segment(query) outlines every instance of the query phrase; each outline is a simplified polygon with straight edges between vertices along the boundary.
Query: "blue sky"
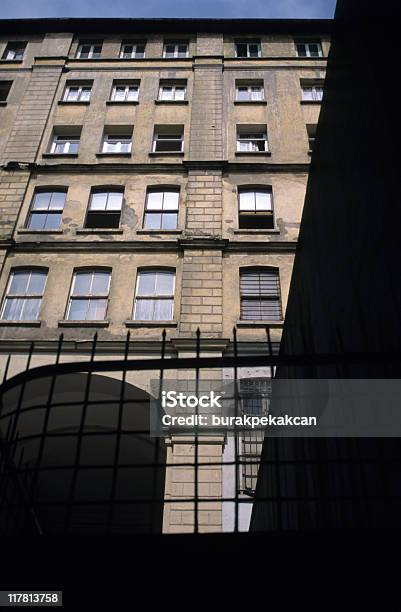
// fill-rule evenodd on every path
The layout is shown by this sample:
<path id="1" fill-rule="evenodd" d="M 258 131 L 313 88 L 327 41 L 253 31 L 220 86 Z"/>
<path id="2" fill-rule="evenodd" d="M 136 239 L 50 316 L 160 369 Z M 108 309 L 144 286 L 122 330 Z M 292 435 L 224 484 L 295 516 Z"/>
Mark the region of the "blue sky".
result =
<path id="1" fill-rule="evenodd" d="M 19 0 L 0 0 L 0 18 L 48 17 L 200 17 L 253 18 L 330 18 L 334 16 L 335 0 L 112 0 L 46 0 Z"/>

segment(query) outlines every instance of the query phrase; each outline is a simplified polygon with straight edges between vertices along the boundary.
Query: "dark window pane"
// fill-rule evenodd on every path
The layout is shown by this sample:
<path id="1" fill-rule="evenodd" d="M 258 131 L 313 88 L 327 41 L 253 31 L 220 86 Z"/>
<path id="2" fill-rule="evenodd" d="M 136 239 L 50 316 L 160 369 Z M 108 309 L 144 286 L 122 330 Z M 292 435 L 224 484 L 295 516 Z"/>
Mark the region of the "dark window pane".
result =
<path id="1" fill-rule="evenodd" d="M 104 228 L 114 229 L 119 227 L 120 221 L 120 212 L 116 213 L 88 212 L 85 227 L 89 229 Z"/>
<path id="2" fill-rule="evenodd" d="M 238 57 L 247 57 L 247 53 L 248 49 L 247 48 L 247 44 L 239 43 L 237 43 L 236 48 L 236 52 Z"/>

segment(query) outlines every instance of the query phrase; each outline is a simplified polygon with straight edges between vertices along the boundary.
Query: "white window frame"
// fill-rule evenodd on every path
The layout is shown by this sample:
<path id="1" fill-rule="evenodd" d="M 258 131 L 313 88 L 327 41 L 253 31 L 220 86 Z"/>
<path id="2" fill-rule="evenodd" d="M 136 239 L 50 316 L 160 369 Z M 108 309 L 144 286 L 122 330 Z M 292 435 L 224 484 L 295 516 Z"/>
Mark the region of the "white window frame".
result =
<path id="1" fill-rule="evenodd" d="M 174 136 L 178 135 L 178 133 L 168 132 L 155 132 L 154 134 L 152 152 L 161 154 L 166 153 L 182 153 L 184 150 L 184 133 L 182 132 L 180 136 L 180 140 L 177 138 L 167 138 L 159 139 L 159 135 Z M 161 141 L 164 142 L 172 141 L 170 142 L 181 142 L 181 146 L 180 150 L 169 150 L 157 151 L 157 143 Z"/>
<path id="2" fill-rule="evenodd" d="M 268 146 L 267 133 L 266 131 L 262 132 L 256 131 L 252 132 L 251 130 L 242 133 L 237 130 L 237 152 L 242 153 L 253 153 L 268 152 L 269 150 Z M 256 145 L 257 142 L 264 142 L 264 149 L 259 149 Z M 241 145 L 248 145 L 247 148 L 241 148 Z"/>
<path id="3" fill-rule="evenodd" d="M 62 215 L 64 209 L 67 193 L 67 188 L 58 188 L 60 189 L 52 188 L 41 188 L 36 190 L 33 195 L 29 210 L 28 216 L 26 222 L 26 228 L 35 231 L 46 231 L 48 228 L 36 228 L 31 226 L 31 220 L 33 216 L 42 217 Z M 45 193 L 50 195 L 47 209 L 35 209 L 35 201 L 39 195 Z M 51 203 L 54 193 L 60 194 L 61 192 L 64 196 L 64 201 L 62 206 L 54 207 L 50 208 Z M 59 228 L 50 228 L 53 230 Z"/>
<path id="4" fill-rule="evenodd" d="M 136 314 L 138 301 L 145 300 L 151 300 L 154 302 L 164 300 L 171 300 L 171 307 L 170 318 L 166 319 L 157 319 L 153 318 L 144 320 L 151 321 L 170 321 L 174 320 L 174 306 L 175 298 L 176 276 L 176 271 L 162 268 L 145 268 L 138 270 L 137 274 L 135 292 L 133 314 L 133 320 L 141 321 L 145 319 L 136 319 Z M 159 274 L 162 273 L 169 273 L 173 278 L 172 294 L 150 294 L 138 295 L 139 285 L 141 274 Z M 153 307 L 153 315 L 155 309 Z"/>
<path id="5" fill-rule="evenodd" d="M 66 135 L 57 134 L 53 136 L 50 153 L 57 155 L 77 154 L 79 150 L 80 141 L 80 137 L 74 137 Z M 77 144 L 77 150 L 70 153 L 70 149 L 72 144 Z M 63 144 L 63 149 L 61 152 L 56 150 L 60 144 Z"/>
<path id="6" fill-rule="evenodd" d="M 163 58 L 172 59 L 183 58 L 187 58 L 189 55 L 189 43 L 186 41 L 168 41 L 164 43 L 163 52 Z M 185 55 L 180 54 L 178 47 L 186 45 L 186 50 Z M 174 51 L 172 55 L 170 53 L 167 55 L 167 46 L 174 46 Z"/>
<path id="7" fill-rule="evenodd" d="M 6 47 L 4 52 L 3 59 L 7 61 L 22 61 L 24 57 L 26 49 L 27 43 L 22 41 L 18 41 L 14 42 L 12 41 L 7 43 Z M 17 45 L 22 45 L 18 48 Z"/>
<path id="8" fill-rule="evenodd" d="M 107 269 L 96 268 L 78 269 L 74 271 L 72 281 L 68 302 L 66 316 L 66 320 L 77 321 L 77 319 L 70 319 L 71 307 L 74 300 L 87 300 L 87 313 L 89 310 L 90 302 L 98 300 L 106 300 L 106 306 L 103 319 L 80 319 L 78 320 L 90 321 L 94 320 L 99 321 L 105 321 L 109 304 L 109 298 L 111 279 L 111 270 Z M 93 285 L 94 277 L 96 273 L 108 273 L 108 282 L 107 291 L 103 294 L 97 293 L 95 294 L 91 293 L 91 289 Z M 83 294 L 74 294 L 76 279 L 79 274 L 91 274 L 91 280 L 89 293 Z"/>
<path id="9" fill-rule="evenodd" d="M 315 58 L 319 57 L 323 57 L 323 52 L 321 42 L 317 40 L 315 41 L 312 40 L 306 41 L 299 40 L 295 42 L 296 50 L 297 57 L 305 58 L 306 57 Z M 318 49 L 318 55 L 311 54 L 310 47 L 312 45 L 317 45 Z M 305 47 L 306 55 L 300 55 L 298 49 L 298 45 L 304 45 Z"/>
<path id="10" fill-rule="evenodd" d="M 321 102 L 323 98 L 323 85 L 302 85 L 302 101 L 309 102 Z M 306 97 L 306 94 L 305 96 L 306 91 L 310 91 L 311 95 L 311 97 Z"/>
<path id="11" fill-rule="evenodd" d="M 86 59 L 84 60 L 95 59 L 99 59 L 101 55 L 102 51 L 102 43 L 90 42 L 80 42 L 77 49 L 77 53 L 76 55 L 77 59 Z M 88 57 L 82 57 L 82 48 L 85 47 L 90 47 L 89 54 L 88 52 Z M 100 52 L 95 52 L 95 47 L 100 47 Z M 94 54 L 96 57 L 94 59 Z"/>
<path id="12" fill-rule="evenodd" d="M 11 270 L 7 285 L 7 287 L 3 301 L 0 318 L 1 320 L 16 321 L 27 321 L 28 319 L 19 318 L 17 319 L 5 319 L 4 316 L 7 300 L 16 300 L 18 299 L 23 300 L 23 304 L 21 308 L 21 315 L 24 309 L 24 302 L 30 299 L 40 299 L 36 318 L 31 320 L 39 320 L 40 311 L 44 293 L 45 291 L 48 275 L 48 270 L 39 268 L 28 268 L 24 269 L 19 269 Z M 40 293 L 31 293 L 9 294 L 13 278 L 18 272 L 29 273 L 28 286 L 33 273 L 45 273 L 46 276 L 42 292 Z"/>
<path id="13" fill-rule="evenodd" d="M 187 88 L 186 84 L 172 83 L 164 83 L 159 85 L 159 100 L 171 102 L 184 101 L 187 99 Z M 167 98 L 163 97 L 164 90 L 168 89 L 168 88 L 172 90 L 172 98 Z M 183 97 L 179 98 L 176 97 L 177 89 L 183 90 Z"/>
<path id="14" fill-rule="evenodd" d="M 146 42 L 135 41 L 129 42 L 131 41 L 124 41 L 121 46 L 120 53 L 120 59 L 141 59 L 145 58 L 146 54 Z M 130 46 L 133 48 L 131 53 L 128 58 L 125 55 L 124 49 L 126 46 Z M 142 54 L 139 56 L 141 57 L 137 57 L 137 47 L 142 45 L 144 49 Z"/>
<path id="15" fill-rule="evenodd" d="M 151 187 L 147 189 L 145 205 L 144 218 L 143 225 L 144 229 L 165 229 L 162 227 L 163 223 L 163 215 L 170 214 L 176 214 L 176 224 L 175 228 L 166 228 L 172 230 L 177 229 L 178 225 L 179 204 L 180 190 L 179 188 L 171 187 L 157 188 L 159 187 Z M 160 228 L 148 228 L 146 223 L 148 214 L 159 214 L 161 218 L 160 219 Z M 149 195 L 153 193 L 157 193 L 161 194 L 161 204 L 160 208 L 148 208 Z M 177 194 L 177 207 L 173 209 L 174 208 L 165 208 L 164 203 L 166 194 L 170 194 L 172 193 Z"/>
<path id="16" fill-rule="evenodd" d="M 257 85 L 249 84 L 236 84 L 236 101 L 252 102 L 263 101 L 265 100 L 264 92 L 264 88 L 262 84 Z M 246 100 L 240 100 L 239 93 L 240 89 L 246 89 L 248 94 Z M 253 90 L 257 89 L 261 93 L 260 97 L 256 98 L 252 98 Z"/>
<path id="17" fill-rule="evenodd" d="M 114 83 L 112 89 L 110 101 L 118 103 L 119 102 L 134 102 L 138 101 L 139 95 L 139 84 L 123 84 Z M 121 100 L 116 98 L 117 89 L 124 90 L 124 99 Z M 135 93 L 135 97 L 131 99 L 129 97 L 130 93 Z"/>
<path id="18" fill-rule="evenodd" d="M 254 41 L 252 40 L 237 40 L 239 41 L 235 41 L 235 57 L 239 59 L 253 58 L 253 59 L 262 57 L 261 56 L 261 41 L 259 40 Z M 237 46 L 240 45 L 246 45 L 247 49 L 247 52 L 245 56 L 242 56 L 238 55 L 238 51 Z M 250 45 L 257 45 L 258 49 L 258 53 L 257 56 L 251 55 L 250 52 Z"/>
<path id="19" fill-rule="evenodd" d="M 116 154 L 131 153 L 132 149 L 132 133 L 130 136 L 127 134 L 122 135 L 114 134 L 112 132 L 104 134 L 102 144 L 102 153 L 107 153 L 111 155 Z M 107 150 L 108 146 L 115 146 L 114 150 Z M 128 145 L 126 150 L 124 150 L 124 145 Z"/>
<path id="20" fill-rule="evenodd" d="M 63 98 L 63 101 L 73 103 L 85 102 L 89 102 L 91 97 L 92 86 L 87 84 L 83 85 L 75 85 L 71 84 L 66 86 Z M 77 97 L 74 101 L 68 98 L 70 93 L 72 89 L 77 89 Z M 82 99 L 82 95 L 84 90 L 88 91 L 89 95 L 87 99 Z"/>

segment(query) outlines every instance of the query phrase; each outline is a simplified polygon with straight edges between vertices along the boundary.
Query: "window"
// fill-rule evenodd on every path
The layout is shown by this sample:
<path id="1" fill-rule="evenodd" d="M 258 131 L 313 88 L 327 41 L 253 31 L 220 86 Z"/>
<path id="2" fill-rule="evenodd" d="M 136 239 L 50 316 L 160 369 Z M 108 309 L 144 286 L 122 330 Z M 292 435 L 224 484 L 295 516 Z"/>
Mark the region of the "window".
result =
<path id="1" fill-rule="evenodd" d="M 312 152 L 314 148 L 316 131 L 316 124 L 307 124 L 306 126 L 308 137 L 309 148 L 309 152 Z"/>
<path id="2" fill-rule="evenodd" d="M 241 320 L 247 320 L 280 321 L 282 317 L 279 280 L 279 273 L 277 269 L 267 268 L 242 269 L 240 276 Z"/>
<path id="3" fill-rule="evenodd" d="M 134 310 L 134 320 L 148 320 L 157 321 L 172 320 L 173 316 L 174 289 L 175 281 L 175 272 L 167 270 L 142 270 L 138 272 L 137 279 Z"/>
<path id="4" fill-rule="evenodd" d="M 12 61 L 19 61 L 23 60 L 23 58 L 27 43 L 25 42 L 11 42 L 7 44 L 7 45 L 3 55 L 2 59 Z"/>
<path id="5" fill-rule="evenodd" d="M 63 101 L 68 102 L 88 102 L 90 101 L 92 85 L 88 84 L 67 84 L 64 94 Z"/>
<path id="6" fill-rule="evenodd" d="M 119 130 L 111 131 L 104 134 L 102 146 L 102 152 L 105 153 L 114 154 L 131 153 L 132 143 L 132 128 L 129 133 L 128 130 L 118 133 Z"/>
<path id="7" fill-rule="evenodd" d="M 239 40 L 241 41 L 236 41 L 235 46 L 235 51 L 236 57 L 240 58 L 244 58 L 261 57 L 261 45 L 259 40 Z"/>
<path id="8" fill-rule="evenodd" d="M 267 135 L 266 130 L 266 126 L 237 126 L 237 152 L 246 152 L 255 153 L 268 151 Z"/>
<path id="9" fill-rule="evenodd" d="M 168 152 L 183 152 L 184 148 L 183 131 L 183 126 L 178 125 L 174 126 L 155 126 L 155 129 L 153 145 L 153 152 L 157 152 L 161 153 Z"/>
<path id="10" fill-rule="evenodd" d="M 51 154 L 66 155 L 77 154 L 79 149 L 80 139 L 80 133 L 74 130 L 70 132 L 66 129 L 61 129 L 57 128 L 54 132 L 50 150 Z"/>
<path id="11" fill-rule="evenodd" d="M 11 321 L 33 321 L 38 319 L 47 276 L 47 270 L 31 269 L 22 269 L 11 272 L 1 313 L 1 319 Z"/>
<path id="12" fill-rule="evenodd" d="M 274 222 L 272 200 L 272 192 L 270 188 L 259 188 L 255 189 L 241 188 L 239 191 L 239 229 L 251 229 L 255 228 L 274 229 Z"/>
<path id="13" fill-rule="evenodd" d="M 102 189 L 93 189 L 90 196 L 89 206 L 86 219 L 85 227 L 89 229 L 98 228 L 118 228 L 119 226 L 123 199 L 123 191 L 120 189 L 112 189 L 108 190 Z"/>
<path id="14" fill-rule="evenodd" d="M 236 100 L 239 101 L 249 102 L 250 101 L 264 101 L 264 94 L 263 83 L 259 82 L 252 82 L 244 83 L 246 82 L 236 81 Z"/>
<path id="15" fill-rule="evenodd" d="M 188 43 L 184 41 L 172 41 L 170 42 L 166 42 L 164 46 L 163 55 L 164 58 L 184 58 L 188 57 Z"/>
<path id="16" fill-rule="evenodd" d="M 320 57 L 323 55 L 320 41 L 316 40 L 311 40 L 307 41 L 296 41 L 296 51 L 298 57 Z"/>
<path id="17" fill-rule="evenodd" d="M 105 320 L 107 308 L 111 273 L 110 271 L 97 269 L 99 270 L 79 270 L 74 273 L 73 279 L 66 317 L 68 320 L 89 321 Z"/>
<path id="18" fill-rule="evenodd" d="M 128 41 L 124 41 L 122 44 L 120 54 L 120 58 L 127 59 L 140 59 L 145 57 L 145 47 L 146 43 L 143 41 L 139 42 Z"/>
<path id="19" fill-rule="evenodd" d="M 165 189 L 153 188 L 148 190 L 146 200 L 146 207 L 144 221 L 144 228 L 151 229 L 176 229 L 178 220 L 179 194 L 179 189 Z"/>
<path id="20" fill-rule="evenodd" d="M 129 102 L 138 101 L 139 91 L 139 83 L 131 84 L 123 83 L 119 83 L 115 82 L 112 89 L 111 100 L 115 102 Z"/>
<path id="21" fill-rule="evenodd" d="M 35 230 L 55 230 L 59 228 L 66 197 L 67 189 L 39 189 L 35 191 L 31 204 L 26 227 Z"/>
<path id="22" fill-rule="evenodd" d="M 159 100 L 170 101 L 182 101 L 186 99 L 186 81 L 161 81 L 159 89 Z"/>
<path id="23" fill-rule="evenodd" d="M 13 81 L 2 81 L 4 80 L 0 81 L 0 102 L 6 102 L 11 88 L 12 82 Z"/>
<path id="24" fill-rule="evenodd" d="M 102 46 L 102 42 L 98 41 L 86 41 L 80 43 L 78 47 L 76 57 L 80 59 L 99 59 L 101 56 Z"/>
<path id="25" fill-rule="evenodd" d="M 302 101 L 321 101 L 323 97 L 323 86 L 319 85 L 302 85 Z"/>

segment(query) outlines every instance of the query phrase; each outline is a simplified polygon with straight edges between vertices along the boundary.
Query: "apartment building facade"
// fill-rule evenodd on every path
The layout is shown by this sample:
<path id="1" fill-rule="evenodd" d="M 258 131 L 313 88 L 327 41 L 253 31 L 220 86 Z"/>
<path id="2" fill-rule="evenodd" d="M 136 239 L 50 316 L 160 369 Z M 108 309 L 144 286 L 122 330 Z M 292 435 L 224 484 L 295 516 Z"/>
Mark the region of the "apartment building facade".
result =
<path id="1" fill-rule="evenodd" d="M 231 350 L 234 327 L 242 351 L 251 355 L 265 350 L 266 324 L 271 325 L 271 341 L 278 351 L 284 317 L 328 55 L 331 21 L 219 20 L 52 19 L 0 21 L 0 243 L 1 263 L 0 362 L 8 378 L 27 368 L 53 362 L 63 333 L 63 360 L 87 360 L 97 332 L 97 357 L 110 360 L 124 356 L 126 335 L 130 332 L 130 359 L 160 356 L 162 332 L 166 330 L 165 356 L 185 357 L 195 354 L 197 329 L 201 334 L 201 355 L 220 356 Z M 229 531 L 233 518 L 230 509 L 215 499 L 232 493 L 233 475 L 225 467 L 201 467 L 197 484 L 202 501 L 197 516 L 200 531 Z M 194 506 L 180 501 L 166 504 L 163 521 L 164 532 L 193 532 Z M 193 469 L 173 467 L 166 471 L 165 498 L 185 499 L 194 495 Z M 218 437 L 202 441 L 197 451 L 211 464 L 215 458 L 230 457 L 230 441 Z M 194 447 L 191 439 L 167 439 L 167 455 L 170 463 L 193 459 Z M 158 372 L 128 372 L 126 383 L 143 393 L 150 393 L 150 381 Z M 239 372 L 245 380 L 267 377 L 267 369 Z M 202 376 L 230 378 L 230 372 L 209 371 Z M 193 372 L 179 371 L 176 378 L 193 377 Z M 252 493 L 252 487 L 242 484 L 240 494 Z M 27 363 L 31 342 L 36 346 Z M 244 510 L 244 529 L 250 515 Z"/>

